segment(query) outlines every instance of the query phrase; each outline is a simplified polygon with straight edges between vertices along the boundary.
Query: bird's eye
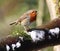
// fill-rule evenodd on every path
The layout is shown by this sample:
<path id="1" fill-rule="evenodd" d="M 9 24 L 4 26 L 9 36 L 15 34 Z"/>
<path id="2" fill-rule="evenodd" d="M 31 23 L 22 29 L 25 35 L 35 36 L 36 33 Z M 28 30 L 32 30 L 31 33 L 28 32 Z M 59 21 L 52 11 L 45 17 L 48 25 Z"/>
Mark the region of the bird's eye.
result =
<path id="1" fill-rule="evenodd" d="M 36 13 L 38 12 L 36 11 L 35 11 Z"/>

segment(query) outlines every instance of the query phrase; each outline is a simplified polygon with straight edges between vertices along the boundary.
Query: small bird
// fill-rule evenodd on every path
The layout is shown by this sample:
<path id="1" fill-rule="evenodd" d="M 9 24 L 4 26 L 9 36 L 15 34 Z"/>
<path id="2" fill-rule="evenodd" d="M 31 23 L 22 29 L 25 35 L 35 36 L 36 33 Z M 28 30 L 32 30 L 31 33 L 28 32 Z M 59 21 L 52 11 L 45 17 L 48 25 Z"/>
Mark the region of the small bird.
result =
<path id="1" fill-rule="evenodd" d="M 15 21 L 9 24 L 11 25 L 15 24 L 16 25 L 19 23 L 23 26 L 25 30 L 28 30 L 29 28 L 30 23 L 34 22 L 36 19 L 37 15 L 37 11 L 33 9 L 34 10 L 30 10 L 25 13 L 21 16 L 19 17 L 21 18 L 19 18 Z"/>

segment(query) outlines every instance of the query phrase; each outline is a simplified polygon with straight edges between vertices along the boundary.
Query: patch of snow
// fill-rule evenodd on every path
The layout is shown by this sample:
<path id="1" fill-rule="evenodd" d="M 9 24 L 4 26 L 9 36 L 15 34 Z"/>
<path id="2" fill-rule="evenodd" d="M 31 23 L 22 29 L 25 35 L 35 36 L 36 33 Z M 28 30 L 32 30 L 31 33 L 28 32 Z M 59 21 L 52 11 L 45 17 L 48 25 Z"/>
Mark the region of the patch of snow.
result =
<path id="1" fill-rule="evenodd" d="M 58 28 L 53 28 L 55 29 L 50 29 L 49 31 L 52 35 L 59 34 L 60 29 Z"/>
<path id="2" fill-rule="evenodd" d="M 21 43 L 19 42 L 16 43 L 16 48 L 19 48 L 21 45 Z"/>
<path id="3" fill-rule="evenodd" d="M 19 36 L 19 40 L 20 38 L 23 42 L 23 37 Z"/>
<path id="4" fill-rule="evenodd" d="M 12 50 L 14 51 L 16 46 L 15 44 L 12 44 Z"/>
<path id="5" fill-rule="evenodd" d="M 29 31 L 28 36 L 29 34 L 34 42 L 40 40 L 44 39 L 45 34 L 44 36 L 45 32 L 44 31 L 36 30 L 30 32 Z"/>
<path id="6" fill-rule="evenodd" d="M 7 44 L 6 46 L 6 50 L 9 51 L 10 49 L 10 48 Z"/>

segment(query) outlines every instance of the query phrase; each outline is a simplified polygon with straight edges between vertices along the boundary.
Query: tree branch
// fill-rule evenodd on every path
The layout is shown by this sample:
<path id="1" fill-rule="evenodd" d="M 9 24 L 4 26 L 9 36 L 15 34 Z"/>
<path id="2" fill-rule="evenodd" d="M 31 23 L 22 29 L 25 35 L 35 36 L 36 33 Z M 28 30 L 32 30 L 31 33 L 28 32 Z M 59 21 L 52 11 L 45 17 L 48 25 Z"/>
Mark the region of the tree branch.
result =
<path id="1" fill-rule="evenodd" d="M 60 27 L 59 29 L 60 25 L 59 23 L 60 23 L 59 21 L 58 23 L 58 19 L 60 20 L 59 18 L 57 19 L 54 19 L 57 20 L 57 21 L 56 20 L 57 27 L 56 26 L 50 29 L 42 28 L 44 29 L 40 28 L 36 28 L 28 30 L 28 33 L 24 35 L 26 36 L 15 35 L 17 36 L 8 36 L 4 38 L 1 38 L 0 41 L 0 51 L 15 51 L 13 50 L 18 51 L 30 51 L 34 49 L 37 49 L 35 50 L 39 49 L 50 46 L 52 46 L 60 44 Z"/>

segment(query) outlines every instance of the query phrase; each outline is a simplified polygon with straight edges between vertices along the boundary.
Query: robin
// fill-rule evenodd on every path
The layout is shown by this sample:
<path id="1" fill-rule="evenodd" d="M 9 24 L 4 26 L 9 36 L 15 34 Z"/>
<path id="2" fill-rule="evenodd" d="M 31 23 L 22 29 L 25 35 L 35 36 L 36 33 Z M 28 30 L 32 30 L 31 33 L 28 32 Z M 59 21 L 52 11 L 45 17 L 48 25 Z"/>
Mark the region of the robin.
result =
<path id="1" fill-rule="evenodd" d="M 9 24 L 11 25 L 15 24 L 16 25 L 19 23 L 23 26 L 25 30 L 28 30 L 29 29 L 29 25 L 36 20 L 37 15 L 37 11 L 35 10 L 30 10 L 28 11 L 21 16 L 19 17 L 21 18 L 19 18 L 15 21 Z"/>

